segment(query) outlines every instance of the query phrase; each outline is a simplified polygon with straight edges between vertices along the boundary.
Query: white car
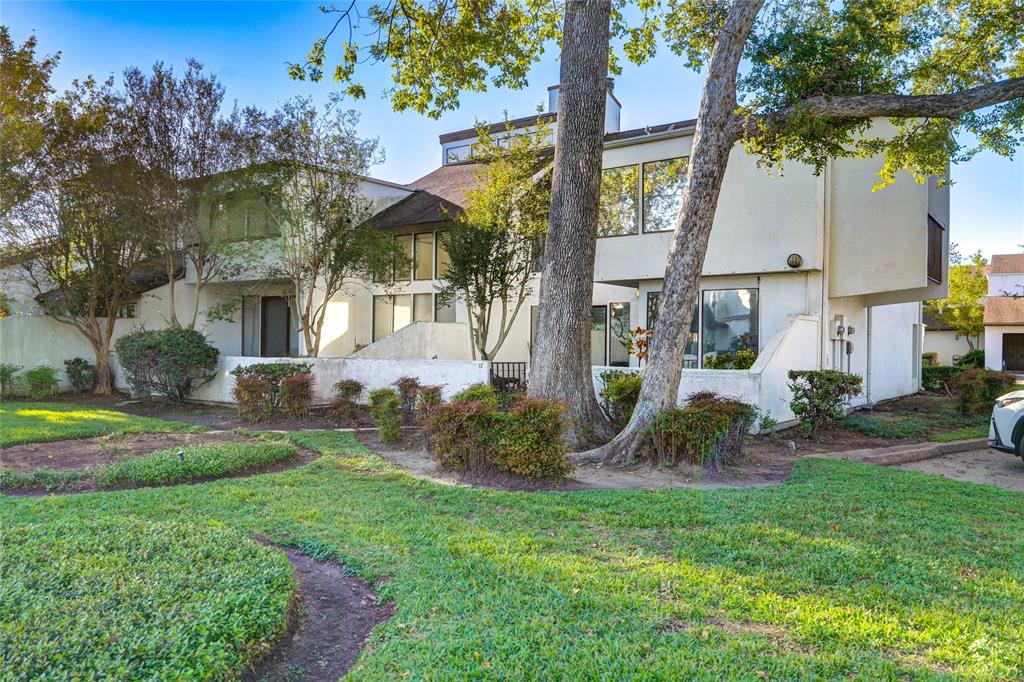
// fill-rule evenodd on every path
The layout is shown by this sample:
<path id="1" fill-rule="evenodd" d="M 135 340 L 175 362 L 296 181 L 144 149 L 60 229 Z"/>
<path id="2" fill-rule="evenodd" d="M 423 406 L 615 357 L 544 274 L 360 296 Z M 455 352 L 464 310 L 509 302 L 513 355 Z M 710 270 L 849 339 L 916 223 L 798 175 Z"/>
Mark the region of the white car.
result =
<path id="1" fill-rule="evenodd" d="M 995 449 L 1013 454 L 1024 458 L 1024 390 L 1018 390 L 999 397 L 995 403 L 990 424 L 988 440 L 988 445 Z"/>

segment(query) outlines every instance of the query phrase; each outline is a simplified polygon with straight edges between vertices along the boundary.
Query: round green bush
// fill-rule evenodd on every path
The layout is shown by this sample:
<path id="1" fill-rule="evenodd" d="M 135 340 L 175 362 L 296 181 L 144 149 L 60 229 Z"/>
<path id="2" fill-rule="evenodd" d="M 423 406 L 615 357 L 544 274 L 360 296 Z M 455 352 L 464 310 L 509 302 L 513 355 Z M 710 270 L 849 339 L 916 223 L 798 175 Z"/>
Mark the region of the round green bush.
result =
<path id="1" fill-rule="evenodd" d="M 133 518 L 81 517 L 43 523 L 8 525 L 0 535 L 0 583 L 4 586 L 0 605 L 0 642 L 4 679 L 226 679 L 236 677 L 283 634 L 296 586 L 287 557 L 279 552 L 261 546 L 227 526 L 214 523 L 151 522 Z"/>
<path id="2" fill-rule="evenodd" d="M 195 330 L 176 328 L 158 330 L 138 330 L 122 336 L 115 344 L 115 353 L 134 392 L 143 395 L 160 394 L 168 400 L 181 404 L 197 389 L 215 377 L 219 351 L 209 344 L 203 334 Z"/>

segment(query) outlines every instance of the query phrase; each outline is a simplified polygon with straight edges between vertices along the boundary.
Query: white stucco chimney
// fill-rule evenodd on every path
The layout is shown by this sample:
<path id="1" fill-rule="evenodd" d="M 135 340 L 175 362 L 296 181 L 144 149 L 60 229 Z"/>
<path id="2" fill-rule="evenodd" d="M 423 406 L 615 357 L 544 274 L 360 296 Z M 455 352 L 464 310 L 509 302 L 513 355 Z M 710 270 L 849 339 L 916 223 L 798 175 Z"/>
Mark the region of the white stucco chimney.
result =
<path id="1" fill-rule="evenodd" d="M 606 91 L 605 133 L 619 132 L 620 128 L 621 110 L 621 105 L 614 94 L 614 79 L 608 76 Z M 558 106 L 560 85 L 553 85 L 548 88 L 548 105 L 547 112 L 553 113 L 558 111 Z"/>

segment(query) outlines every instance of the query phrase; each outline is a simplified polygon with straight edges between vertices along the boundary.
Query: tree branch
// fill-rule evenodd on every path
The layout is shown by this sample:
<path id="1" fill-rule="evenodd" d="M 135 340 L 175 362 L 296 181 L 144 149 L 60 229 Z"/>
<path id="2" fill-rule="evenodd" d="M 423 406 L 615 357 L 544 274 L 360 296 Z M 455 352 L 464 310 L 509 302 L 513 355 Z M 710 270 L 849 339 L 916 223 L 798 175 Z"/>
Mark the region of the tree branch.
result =
<path id="1" fill-rule="evenodd" d="M 794 114 L 845 119 L 862 119 L 876 117 L 911 118 L 917 117 L 955 119 L 968 112 L 1024 97 L 1024 76 L 986 84 L 953 93 L 929 95 L 872 94 L 836 97 L 820 96 L 808 98 L 796 105 L 784 108 L 771 114 L 748 117 L 736 115 L 734 123 L 738 131 L 748 135 L 757 135 L 759 123 L 782 120 Z"/>

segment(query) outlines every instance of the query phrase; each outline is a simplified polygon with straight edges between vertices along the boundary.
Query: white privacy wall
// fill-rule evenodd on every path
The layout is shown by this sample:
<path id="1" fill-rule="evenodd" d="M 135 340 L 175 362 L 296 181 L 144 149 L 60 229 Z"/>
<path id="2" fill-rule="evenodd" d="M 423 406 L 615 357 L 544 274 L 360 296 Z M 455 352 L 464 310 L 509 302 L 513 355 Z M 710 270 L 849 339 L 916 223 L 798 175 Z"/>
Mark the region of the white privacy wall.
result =
<path id="1" fill-rule="evenodd" d="M 218 361 L 216 378 L 198 390 L 193 396 L 194 400 L 219 403 L 233 403 L 232 392 L 235 378 L 231 373 L 236 367 L 277 362 L 310 363 L 316 381 L 315 400 L 316 404 L 325 404 L 333 401 L 333 387 L 339 380 L 352 379 L 364 382 L 367 391 L 385 387 L 393 387 L 393 382 L 402 377 L 415 377 L 424 385 L 441 385 L 446 399 L 470 385 L 489 382 L 489 365 L 485 362 L 438 360 L 395 360 L 331 358 L 263 358 L 232 356 L 221 356 Z"/>

